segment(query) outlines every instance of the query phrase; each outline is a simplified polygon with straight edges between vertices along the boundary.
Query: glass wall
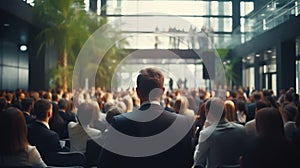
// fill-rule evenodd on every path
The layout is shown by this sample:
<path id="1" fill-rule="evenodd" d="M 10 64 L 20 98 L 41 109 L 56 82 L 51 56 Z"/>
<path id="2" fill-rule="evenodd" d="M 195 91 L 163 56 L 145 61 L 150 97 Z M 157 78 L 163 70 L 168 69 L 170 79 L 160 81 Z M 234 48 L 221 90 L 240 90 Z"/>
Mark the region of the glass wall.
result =
<path id="1" fill-rule="evenodd" d="M 3 39 L 0 43 L 1 52 L 0 55 L 0 88 L 3 90 L 15 90 L 16 88 L 27 89 L 28 89 L 28 79 L 29 73 L 28 52 L 26 51 L 20 51 L 18 45 L 12 42 L 4 40 Z"/>
<path id="2" fill-rule="evenodd" d="M 109 22 L 113 22 L 117 20 L 116 26 L 119 27 L 122 32 L 126 33 L 124 37 L 128 37 L 129 45 L 127 48 L 140 49 L 148 49 L 156 47 L 160 49 L 179 48 L 177 49 L 197 48 L 201 48 L 201 40 L 198 36 L 209 36 L 208 38 L 212 44 L 211 47 L 225 48 L 229 46 L 232 30 L 232 2 L 228 0 L 216 1 L 208 1 L 202 0 L 198 1 L 194 0 L 165 0 L 161 1 L 133 0 L 107 0 L 107 17 Z M 246 5 L 243 9 L 249 12 Z M 173 44 L 172 40 L 180 44 Z"/>

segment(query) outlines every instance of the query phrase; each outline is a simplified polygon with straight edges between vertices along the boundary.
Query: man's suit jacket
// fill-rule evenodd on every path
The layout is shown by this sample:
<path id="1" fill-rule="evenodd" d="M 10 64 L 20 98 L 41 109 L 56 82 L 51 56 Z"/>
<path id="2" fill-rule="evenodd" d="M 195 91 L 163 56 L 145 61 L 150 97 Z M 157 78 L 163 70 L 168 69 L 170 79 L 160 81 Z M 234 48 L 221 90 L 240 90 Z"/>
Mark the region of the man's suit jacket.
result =
<path id="1" fill-rule="evenodd" d="M 34 119 L 31 115 L 29 115 L 25 112 L 23 112 L 25 119 L 27 125 L 30 124 L 35 121 L 35 117 Z"/>
<path id="2" fill-rule="evenodd" d="M 36 146 L 38 150 L 41 154 L 43 157 L 43 154 L 52 152 L 56 152 L 63 151 L 60 145 L 59 141 L 59 137 L 57 133 L 49 129 L 42 123 L 36 121 L 29 125 L 28 126 L 28 140 L 31 145 Z"/>
<path id="3" fill-rule="evenodd" d="M 246 121 L 247 122 L 253 120 L 255 117 L 255 112 L 257 104 L 256 102 L 252 103 L 251 103 L 247 105 Z"/>
<path id="4" fill-rule="evenodd" d="M 193 155 L 191 140 L 192 136 L 191 131 L 187 131 L 182 139 L 176 144 L 172 147 L 160 153 L 148 156 L 140 157 L 132 157 L 119 155 L 109 151 L 105 149 L 103 149 L 100 155 L 98 162 L 98 166 L 102 168 L 109 168 L 128 167 L 132 168 L 141 167 L 145 168 L 164 167 L 170 167 L 187 168 L 192 166 L 193 162 L 192 153 Z M 151 110 L 146 111 L 150 106 L 150 104 L 146 104 L 141 106 L 139 110 L 121 115 L 115 116 L 112 123 L 112 127 L 125 134 L 130 136 L 139 137 L 146 137 L 158 134 L 168 128 L 175 121 L 176 117 L 180 118 L 182 122 L 181 123 L 183 127 L 193 123 L 185 116 L 175 114 L 164 110 L 164 108 L 160 106 L 155 104 L 151 104 Z M 139 122 L 131 120 L 127 118 L 129 116 L 140 115 L 140 112 L 149 113 L 161 113 L 160 115 L 151 121 L 143 122 Z M 105 143 L 111 142 L 109 138 L 110 136 L 110 129 L 108 132 Z M 119 142 L 122 146 L 126 145 L 129 146 L 133 144 L 127 144 L 120 139 L 119 138 Z M 154 142 L 154 144 L 160 145 L 160 140 Z M 144 150 L 149 150 L 149 146 L 145 146 Z M 179 131 L 173 130 L 175 135 Z M 105 148 L 106 144 L 104 144 L 104 147 Z"/>
<path id="5" fill-rule="evenodd" d="M 199 143 L 196 147 L 194 157 L 195 165 L 202 167 L 213 168 L 224 165 L 230 165 L 239 164 L 239 158 L 243 151 L 244 145 L 244 141 L 246 137 L 246 133 L 244 128 L 242 125 L 229 122 L 223 120 L 216 125 L 214 124 L 202 130 L 199 137 Z"/>

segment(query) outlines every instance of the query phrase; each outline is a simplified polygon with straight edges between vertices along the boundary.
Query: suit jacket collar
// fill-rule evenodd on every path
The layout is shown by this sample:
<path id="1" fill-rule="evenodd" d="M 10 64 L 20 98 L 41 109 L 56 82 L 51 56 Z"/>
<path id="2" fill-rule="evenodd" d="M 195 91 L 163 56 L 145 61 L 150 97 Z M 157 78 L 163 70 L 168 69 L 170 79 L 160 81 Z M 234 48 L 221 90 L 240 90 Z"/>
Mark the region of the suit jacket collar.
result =
<path id="1" fill-rule="evenodd" d="M 48 123 L 40 120 L 36 120 L 36 123 L 40 124 L 44 126 L 49 129 L 50 129 L 50 127 Z"/>

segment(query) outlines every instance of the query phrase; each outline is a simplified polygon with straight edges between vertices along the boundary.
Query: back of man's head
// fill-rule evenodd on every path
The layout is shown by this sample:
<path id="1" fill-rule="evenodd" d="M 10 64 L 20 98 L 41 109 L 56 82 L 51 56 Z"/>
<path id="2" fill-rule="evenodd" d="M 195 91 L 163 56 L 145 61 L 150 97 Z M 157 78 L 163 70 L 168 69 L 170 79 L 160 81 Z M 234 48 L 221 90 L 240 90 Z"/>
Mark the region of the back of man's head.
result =
<path id="1" fill-rule="evenodd" d="M 38 100 L 34 105 L 34 114 L 35 114 L 37 119 L 40 120 L 45 121 L 47 119 L 49 110 L 53 109 L 52 108 L 52 104 L 48 101 L 44 99 L 40 99 L 42 100 Z"/>
<path id="2" fill-rule="evenodd" d="M 252 96 L 253 96 L 254 101 L 256 101 L 256 102 L 260 100 L 261 98 L 262 97 L 260 92 L 256 91 L 255 91 Z"/>
<path id="3" fill-rule="evenodd" d="M 58 108 L 62 110 L 66 110 L 67 108 L 68 103 L 67 100 L 64 99 L 60 99 L 58 102 Z"/>
<path id="4" fill-rule="evenodd" d="M 143 98 L 148 98 L 149 96 L 154 97 L 162 96 L 161 95 L 162 93 L 155 92 L 155 93 L 152 92 L 151 91 L 155 91 L 152 89 L 163 89 L 164 87 L 164 77 L 161 71 L 157 69 L 151 68 L 148 68 L 141 70 L 140 73 L 137 78 L 137 89 L 139 93 L 139 96 Z M 151 96 L 150 93 L 151 92 L 151 94 L 153 93 L 155 95 L 152 95 Z"/>
<path id="5" fill-rule="evenodd" d="M 52 101 L 53 101 L 57 102 L 58 100 L 58 94 L 57 93 L 53 93 L 52 96 Z"/>
<path id="6" fill-rule="evenodd" d="M 298 108 L 292 103 L 290 103 L 288 104 L 283 107 L 283 112 L 286 116 L 286 120 L 289 121 L 295 121 L 296 119 L 297 114 L 298 116 Z"/>
<path id="7" fill-rule="evenodd" d="M 30 112 L 30 108 L 33 108 L 33 104 L 34 100 L 32 98 L 28 97 L 27 97 L 21 101 L 22 109 L 27 112 Z"/>
<path id="8" fill-rule="evenodd" d="M 205 106 L 207 113 L 206 117 L 208 117 L 208 115 L 212 116 L 214 120 L 215 119 L 218 119 L 220 116 L 220 119 L 224 119 L 225 115 L 224 108 L 224 102 L 221 98 L 215 97 L 210 98 L 208 101 L 207 101 Z"/>
<path id="9" fill-rule="evenodd" d="M 271 104 L 267 101 L 261 100 L 257 102 L 256 105 L 256 111 L 257 111 L 263 108 L 270 107 L 271 107 Z"/>

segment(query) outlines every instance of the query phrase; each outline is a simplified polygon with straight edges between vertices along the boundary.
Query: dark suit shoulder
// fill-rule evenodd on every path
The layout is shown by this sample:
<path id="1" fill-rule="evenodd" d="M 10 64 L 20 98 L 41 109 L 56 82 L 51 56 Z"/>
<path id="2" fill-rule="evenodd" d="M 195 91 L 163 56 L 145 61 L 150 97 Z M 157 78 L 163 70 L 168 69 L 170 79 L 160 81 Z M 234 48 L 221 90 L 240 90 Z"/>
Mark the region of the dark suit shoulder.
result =
<path id="1" fill-rule="evenodd" d="M 45 125 L 39 122 L 35 121 L 34 122 L 28 125 L 28 132 L 31 133 L 31 132 L 35 134 L 40 134 L 41 136 L 44 135 L 57 135 L 57 133 L 52 130 L 48 129 Z"/>

